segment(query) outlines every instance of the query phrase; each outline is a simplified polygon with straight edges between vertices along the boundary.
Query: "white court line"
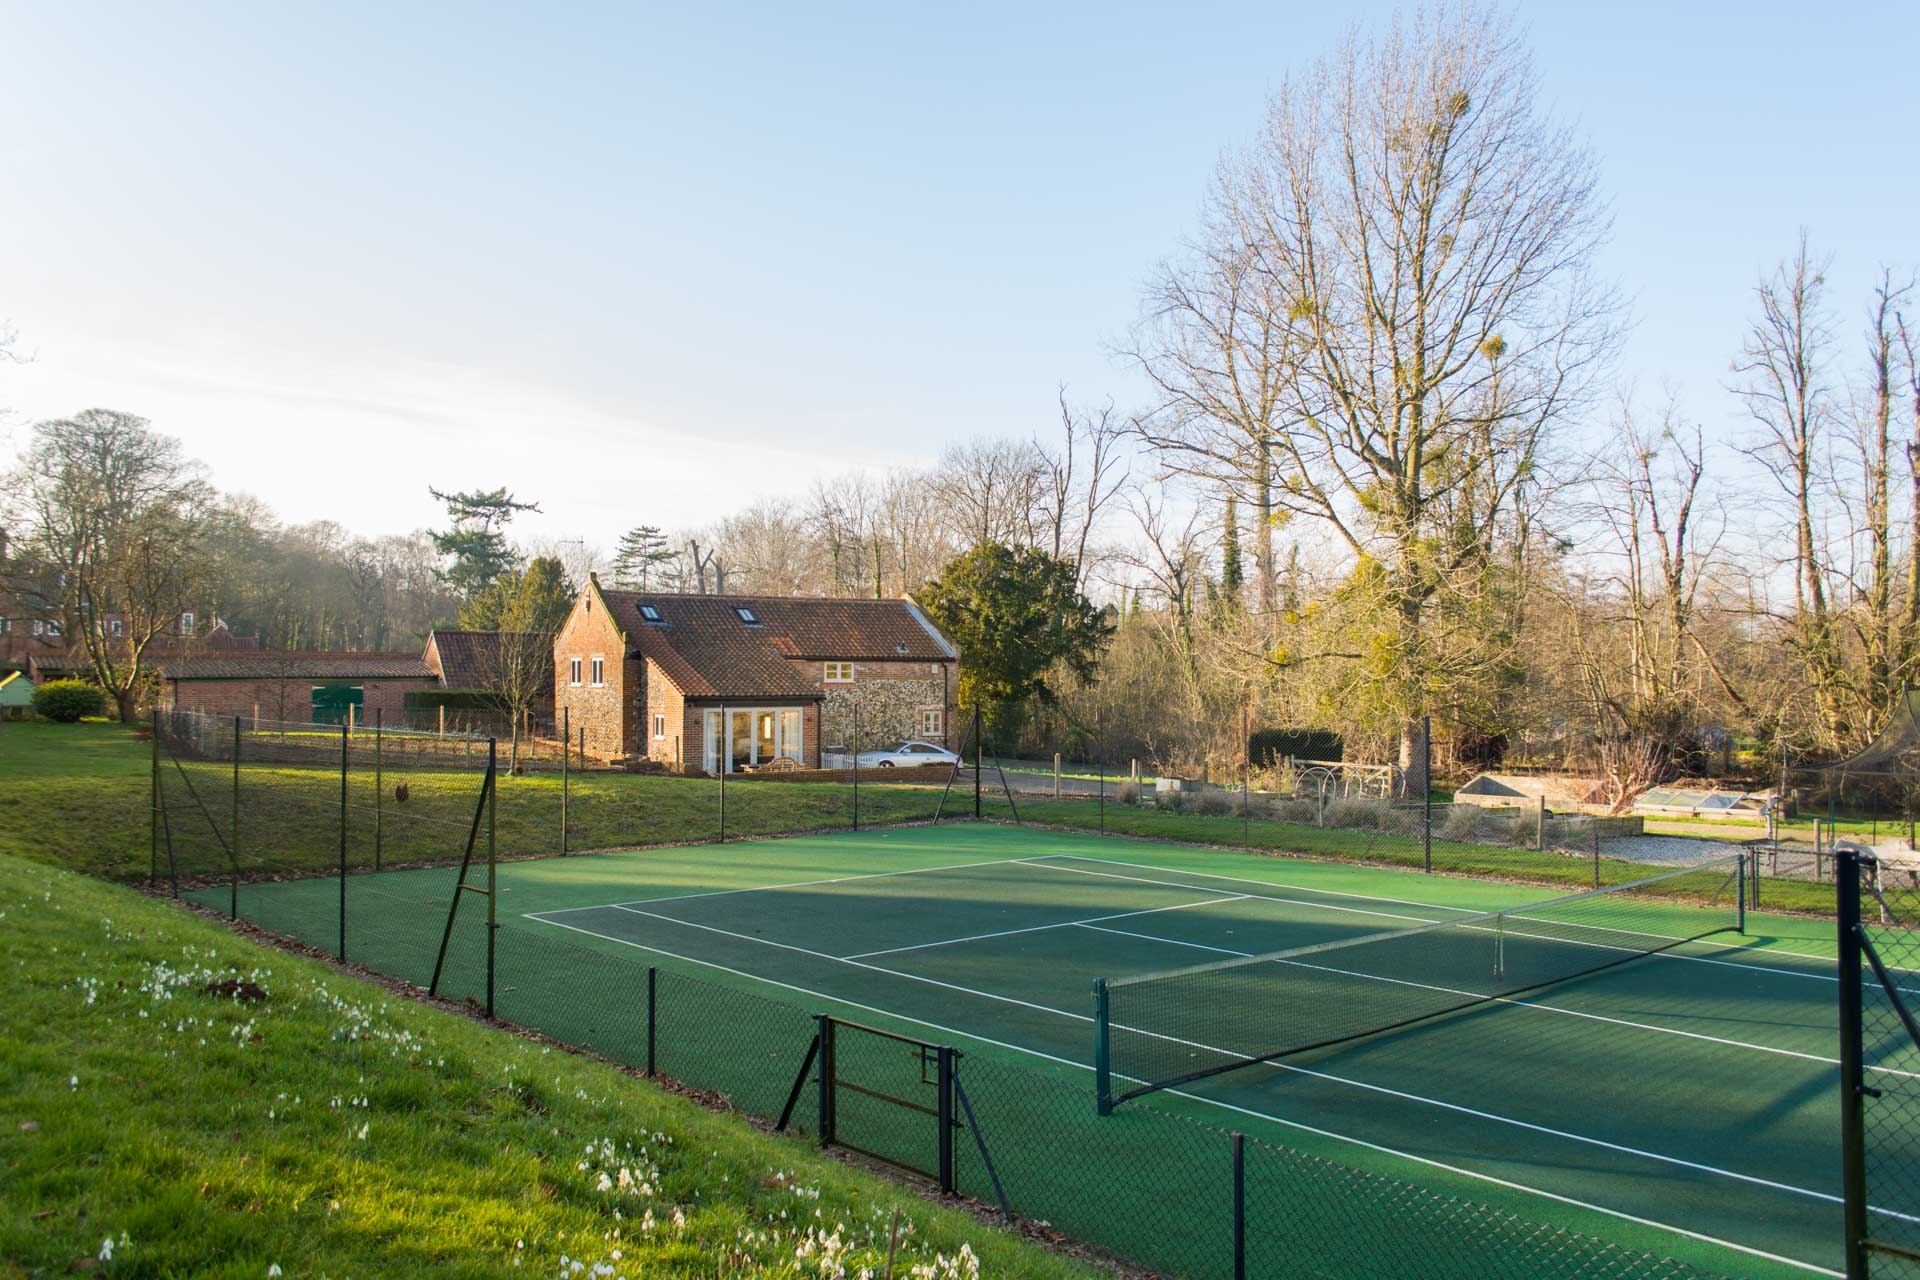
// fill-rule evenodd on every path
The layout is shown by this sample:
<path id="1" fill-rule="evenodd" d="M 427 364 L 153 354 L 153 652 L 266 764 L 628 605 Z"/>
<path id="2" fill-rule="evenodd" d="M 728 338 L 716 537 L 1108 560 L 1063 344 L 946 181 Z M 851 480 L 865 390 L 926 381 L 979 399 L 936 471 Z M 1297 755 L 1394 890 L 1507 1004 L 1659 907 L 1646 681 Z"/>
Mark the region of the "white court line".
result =
<path id="1" fill-rule="evenodd" d="M 1819 1200 L 1837 1202 L 1839 1197 L 1673 1156 L 1669 1156 L 1463 1106 L 1279 1062 L 1247 1064 L 1302 1075 L 1376 1093 L 1385 1094 L 1599 1148 Z M 623 907 L 613 909 L 821 959 L 1045 1013 L 1090 1025 L 1094 1018 L 1055 1007 L 866 963 L 772 940 Z M 1138 1035 L 1231 1058 L 1246 1057 L 1244 1052 L 1113 1022 L 1114 1027 Z"/>
<path id="2" fill-rule="evenodd" d="M 1469 915 L 1487 914 L 1484 908 L 1467 908 L 1368 894 L 1207 872 L 1171 868 L 1116 859 L 1066 853 L 1036 855 L 1026 860 L 1038 864 L 1039 858 L 1063 858 L 1158 871 L 1167 874 L 1189 875 L 1209 879 L 1259 885 L 1272 889 L 1276 888 L 1423 908 Z M 1786 950 L 1778 948 L 1714 943 L 1701 943 L 1728 951 L 1757 956 L 1781 956 L 1837 964 L 1835 957 Z M 1826 975 L 1810 974 L 1758 964 L 1748 964 L 1737 967 L 1760 969 L 1797 977 L 1811 977 L 1831 981 L 1838 981 Z M 1205 887 L 1196 885 L 1188 887 L 1200 890 Z M 1317 861 L 1301 854 L 1302 859 Z M 1902 970 L 1911 973 L 1920 971 Z"/>
<path id="3" fill-rule="evenodd" d="M 1490 996 L 1476 992 L 1291 960 L 1275 960 L 1279 963 L 1354 978 L 1467 997 L 1493 1004 L 1508 1005 L 1540 1012 L 1600 1022 L 1757 1052 L 1793 1058 L 1825 1065 L 1839 1065 L 1838 1059 L 1812 1053 L 1685 1030 L 1512 997 Z M 1257 954 L 1233 949 L 1088 924 L 1080 926 L 1101 932 L 1251 959 Z M 1920 1073 L 1866 1063 L 1866 1069 L 1901 1078 L 1920 1079 Z"/>
<path id="4" fill-rule="evenodd" d="M 1837 975 L 1811 973 L 1769 965 L 1744 963 L 1707 956 L 1692 955 L 1670 950 L 1651 954 L 1648 958 L 1692 962 L 1742 970 L 1763 975 L 1805 979 L 1837 983 Z M 1370 912 L 1266 894 L 1247 894 L 1248 898 L 1335 911 L 1347 911 L 1401 920 L 1416 924 L 1442 924 L 1444 920 L 1382 912 Z M 1026 860 L 1027 864 L 1064 872 L 1183 888 L 1198 892 L 1208 891 L 1205 886 L 1059 866 L 1037 859 Z M 1194 873 L 1112 860 L 1115 865 L 1134 866 L 1176 875 L 1194 874 L 1204 878 L 1227 880 L 1239 883 L 1262 884 L 1269 888 L 1298 888 L 1310 893 L 1320 891 L 1298 886 L 1277 886 L 1271 883 L 1239 877 Z M 1674 939 L 1695 945 L 1716 947 L 1726 951 L 1765 956 L 1766 951 L 1747 947 L 1735 947 L 1699 939 Z M 1039 857 L 1070 857 L 1085 861 L 1106 862 L 1111 860 L 1083 857 L 1079 855 L 1039 855 Z M 1511 909 L 1520 912 L 1530 903 Z M 1462 909 L 1448 907 L 1435 909 L 1458 911 Z M 1800 955 L 1796 953 L 1772 952 L 1775 954 Z M 1482 915 L 1489 913 L 1482 911 L 1471 914 Z M 1804 956 L 1811 960 L 1823 957 Z M 1382 899 L 1393 903 L 1400 900 Z"/>
<path id="5" fill-rule="evenodd" d="M 1469 1179 L 1723 1248 L 1814 1274 L 1842 1278 L 1843 1272 L 1635 1214 L 1393 1148 L 1367 1140 L 1178 1089 L 1168 1089 L 1169 1095 L 1431 1168 Z M 1087 1064 L 897 1012 L 629 940 L 587 930 L 529 913 L 526 918 L 606 941 L 862 1011 L 880 1015 L 1084 1071 L 1093 1070 Z M 1121 1074 L 1120 1078 L 1147 1083 Z"/>
<path id="6" fill-rule="evenodd" d="M 1168 906 L 1092 917 L 1084 920 L 1069 920 L 886 949 L 851 954 L 840 958 L 855 960 L 1058 929 L 1087 925 L 1101 921 L 1122 919 L 1244 900 L 1248 895 L 1235 894 Z"/>
<path id="7" fill-rule="evenodd" d="M 1025 863 L 1025 858 L 1004 858 L 923 868 L 915 868 L 794 882 L 760 885 L 717 891 L 706 891 L 655 898 L 634 900 L 630 903 L 598 904 L 612 906 L 651 904 L 841 883 L 867 879 L 917 875 L 977 867 Z M 1199 888 L 1198 892 L 1215 892 Z"/>

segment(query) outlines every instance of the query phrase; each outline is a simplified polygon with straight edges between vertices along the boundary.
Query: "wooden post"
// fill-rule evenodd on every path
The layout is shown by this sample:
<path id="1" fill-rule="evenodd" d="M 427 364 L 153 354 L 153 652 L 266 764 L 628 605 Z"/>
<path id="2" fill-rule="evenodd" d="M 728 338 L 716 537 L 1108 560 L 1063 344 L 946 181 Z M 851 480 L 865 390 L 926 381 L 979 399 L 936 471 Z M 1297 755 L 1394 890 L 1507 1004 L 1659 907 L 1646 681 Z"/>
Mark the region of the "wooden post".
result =
<path id="1" fill-rule="evenodd" d="M 1544 852 L 1545 848 L 1547 806 L 1545 796 L 1537 797 L 1536 818 L 1536 850 Z"/>
<path id="2" fill-rule="evenodd" d="M 1053 756 L 1053 795 L 1056 800 L 1061 799 L 1061 764 L 1062 760 L 1061 753 L 1056 751 Z"/>
<path id="3" fill-rule="evenodd" d="M 1134 783 L 1137 787 L 1140 777 L 1137 758 L 1130 759 L 1130 781 Z"/>
<path id="4" fill-rule="evenodd" d="M 444 739 L 445 731 L 445 705 L 441 704 L 438 708 L 438 736 Z"/>

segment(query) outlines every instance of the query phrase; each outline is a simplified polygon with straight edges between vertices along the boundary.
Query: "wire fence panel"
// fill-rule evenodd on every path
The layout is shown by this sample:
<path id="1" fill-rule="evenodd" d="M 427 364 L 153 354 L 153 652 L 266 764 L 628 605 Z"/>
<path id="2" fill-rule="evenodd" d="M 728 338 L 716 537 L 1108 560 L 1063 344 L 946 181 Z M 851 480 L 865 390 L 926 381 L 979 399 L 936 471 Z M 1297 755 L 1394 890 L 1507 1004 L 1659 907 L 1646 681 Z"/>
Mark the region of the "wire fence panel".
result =
<path id="1" fill-rule="evenodd" d="M 1841 845 L 1837 862 L 1841 946 L 1840 977 L 1842 1050 L 1843 1174 L 1847 1200 L 1848 1274 L 1852 1276 L 1920 1277 L 1920 1026 L 1914 1010 L 1920 1009 L 1920 873 L 1886 865 L 1859 846 Z"/>
<path id="2" fill-rule="evenodd" d="M 518 918 L 547 879 L 519 875 L 512 858 L 633 845 L 842 830 L 858 825 L 973 817 L 977 776 L 972 769 L 897 770 L 881 779 L 770 774 L 749 779 L 546 770 L 488 772 L 489 744 L 449 733 L 285 724 L 181 714 L 156 719 L 154 868 L 200 904 L 565 1043 L 703 1091 L 760 1120 L 875 1155 L 1166 1275 L 1225 1280 L 1243 1275 L 1694 1277 L 1703 1273 L 1299 1152 L 1243 1139 L 1145 1103 L 1096 1116 L 1087 1074 L 1031 1066 L 989 1050 L 964 1052 L 824 1017 L 821 1010 L 659 964 L 657 953 L 548 930 Z M 1034 806 L 1077 806 L 1088 829 L 1102 818 L 1103 794 L 1055 799 L 1026 795 L 986 750 L 976 792 L 984 816 L 1031 820 Z M 1715 868 L 1668 882 L 1706 900 Z M 1245 808 L 1233 822 L 1249 848 L 1263 828 Z M 1509 963 L 1525 970 L 1529 938 L 1507 936 Z M 1379 840 L 1414 837 L 1376 825 Z"/>

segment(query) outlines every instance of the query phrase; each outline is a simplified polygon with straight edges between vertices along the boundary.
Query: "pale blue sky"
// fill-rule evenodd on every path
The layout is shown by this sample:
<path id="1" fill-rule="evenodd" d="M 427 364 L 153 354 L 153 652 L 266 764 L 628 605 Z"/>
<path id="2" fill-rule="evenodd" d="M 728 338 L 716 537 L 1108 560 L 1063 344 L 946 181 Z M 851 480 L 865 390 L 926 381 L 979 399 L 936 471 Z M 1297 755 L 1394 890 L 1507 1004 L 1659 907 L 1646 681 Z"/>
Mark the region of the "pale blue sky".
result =
<path id="1" fill-rule="evenodd" d="M 760 493 L 794 491 L 849 464 L 919 463 L 966 436 L 1051 430 L 1055 387 L 1137 405 L 1143 388 L 1105 352 L 1134 315 L 1141 280 L 1190 228 L 1216 156 L 1252 135 L 1270 87 L 1334 43 L 1346 21 L 1386 16 L 1391 5 L 541 7 L 0 4 L 0 310 L 36 360 L 0 373 L 11 426 L 97 404 L 145 413 L 211 464 L 220 483 L 259 494 L 292 519 L 331 517 L 365 532 L 406 530 L 435 516 L 425 486 L 511 484 L 547 508 L 521 532 L 609 541 L 631 523 L 693 524 Z M 1758 276 L 1806 225 L 1835 260 L 1834 289 L 1850 339 L 1878 263 L 1920 264 L 1920 23 L 1911 4 L 1520 5 L 1547 101 L 1590 134 L 1616 218 L 1602 267 L 1635 302 L 1622 375 L 1679 384 L 1693 413 L 1724 434 L 1739 421 L 1722 388 Z"/>

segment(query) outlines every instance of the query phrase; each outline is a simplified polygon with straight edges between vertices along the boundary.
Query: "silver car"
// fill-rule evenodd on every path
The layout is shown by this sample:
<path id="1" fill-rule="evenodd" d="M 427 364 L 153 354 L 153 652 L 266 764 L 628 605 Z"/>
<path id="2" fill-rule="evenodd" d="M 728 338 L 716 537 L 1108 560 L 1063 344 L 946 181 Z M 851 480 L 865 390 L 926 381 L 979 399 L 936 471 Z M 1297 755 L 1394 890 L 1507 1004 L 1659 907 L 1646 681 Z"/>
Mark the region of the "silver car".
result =
<path id="1" fill-rule="evenodd" d="M 857 757 L 857 765 L 862 768 L 886 768 L 937 765 L 951 767 L 960 760 L 955 753 L 934 744 L 918 740 L 906 740 L 884 749 L 860 752 Z"/>

